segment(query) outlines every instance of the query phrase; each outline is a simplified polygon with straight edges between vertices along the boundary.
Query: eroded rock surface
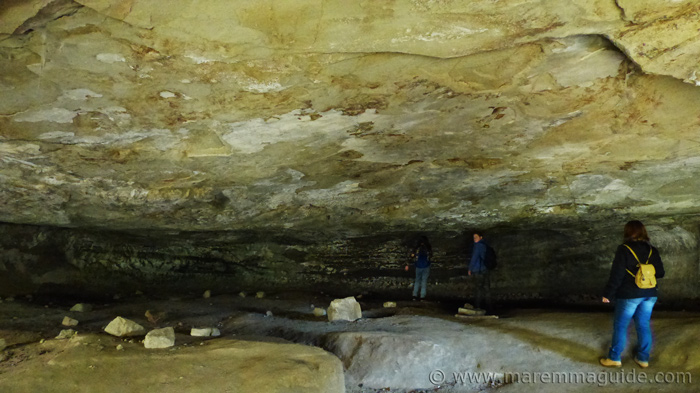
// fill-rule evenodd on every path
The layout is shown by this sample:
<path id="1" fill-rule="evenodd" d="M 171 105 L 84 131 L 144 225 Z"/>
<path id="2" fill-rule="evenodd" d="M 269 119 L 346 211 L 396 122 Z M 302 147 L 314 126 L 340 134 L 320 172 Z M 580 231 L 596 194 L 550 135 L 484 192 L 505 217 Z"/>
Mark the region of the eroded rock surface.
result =
<path id="1" fill-rule="evenodd" d="M 259 287 L 313 283 L 395 288 L 405 285 L 397 270 L 410 237 L 421 230 L 440 242 L 446 277 L 454 276 L 467 251 L 457 251 L 465 230 L 490 229 L 509 267 L 501 272 L 502 290 L 556 296 L 565 283 L 574 282 L 572 293 L 591 292 L 605 274 L 610 252 L 626 219 L 639 218 L 649 225 L 674 269 L 669 271 L 670 290 L 685 298 L 698 295 L 698 203 L 700 160 L 697 71 L 699 4 L 689 0 L 545 0 L 411 1 L 344 3 L 314 0 L 276 2 L 176 0 L 167 5 L 147 0 L 4 1 L 0 12 L 0 222 L 77 228 L 78 232 L 51 238 L 44 229 L 13 228 L 3 246 L 2 291 L 21 291 L 29 284 L 15 285 L 17 276 L 34 287 L 61 285 L 81 292 L 90 281 L 104 283 L 181 274 L 235 276 L 238 284 L 260 283 Z M 106 230 L 139 231 L 143 237 L 122 241 Z M 581 282 L 563 265 L 582 264 L 587 273 Z M 535 269 L 522 255 L 532 256 L 543 269 Z"/>
<path id="2" fill-rule="evenodd" d="M 693 139 L 698 127 L 694 112 L 700 94 L 695 87 L 698 17 L 695 2 L 535 1 L 400 2 L 356 5 L 304 0 L 262 7 L 256 3 L 221 1 L 198 4 L 183 0 L 168 8 L 149 1 L 54 1 L 0 7 L 5 35 L 1 43 L 4 93 L 0 99 L 2 199 L 8 201 L 0 213 L 2 221 L 51 225 L 218 230 L 243 229 L 311 231 L 323 226 L 326 235 L 412 228 L 454 229 L 469 225 L 492 225 L 539 216 L 554 220 L 585 215 L 606 218 L 612 215 L 693 214 L 698 211 L 691 199 L 698 152 Z"/>

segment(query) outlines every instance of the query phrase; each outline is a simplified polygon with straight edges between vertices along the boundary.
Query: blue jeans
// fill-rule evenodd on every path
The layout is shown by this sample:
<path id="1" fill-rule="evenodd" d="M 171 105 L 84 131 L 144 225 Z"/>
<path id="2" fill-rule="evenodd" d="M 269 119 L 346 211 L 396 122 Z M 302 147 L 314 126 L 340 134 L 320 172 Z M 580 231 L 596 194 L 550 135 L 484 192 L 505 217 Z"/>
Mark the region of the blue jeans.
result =
<path id="1" fill-rule="evenodd" d="M 424 268 L 416 268 L 416 276 L 415 280 L 413 293 L 413 297 L 417 297 L 420 289 L 420 298 L 422 299 L 426 297 L 427 283 L 430 267 Z"/>
<path id="2" fill-rule="evenodd" d="M 648 363 L 652 344 L 652 337 L 650 325 L 650 320 L 653 307 L 657 300 L 657 297 L 645 297 L 647 298 L 617 299 L 615 308 L 612 343 L 609 352 L 609 359 L 620 362 L 622 353 L 626 345 L 628 327 L 631 319 L 634 319 L 637 336 L 637 359 Z"/>

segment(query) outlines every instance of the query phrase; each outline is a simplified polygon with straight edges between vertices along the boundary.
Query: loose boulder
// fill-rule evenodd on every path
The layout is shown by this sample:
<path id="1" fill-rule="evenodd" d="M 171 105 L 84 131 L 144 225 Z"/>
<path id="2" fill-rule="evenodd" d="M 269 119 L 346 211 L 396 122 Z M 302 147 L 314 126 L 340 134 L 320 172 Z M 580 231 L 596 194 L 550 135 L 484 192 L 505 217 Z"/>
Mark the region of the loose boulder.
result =
<path id="1" fill-rule="evenodd" d="M 153 349 L 166 348 L 174 346 L 175 342 L 175 335 L 173 327 L 167 327 L 160 329 L 155 329 L 151 331 L 147 334 L 145 338 L 144 343 L 145 348 Z"/>
<path id="2" fill-rule="evenodd" d="M 333 300 L 327 310 L 328 320 L 331 321 L 353 321 L 362 318 L 362 314 L 360 305 L 354 297 L 348 297 L 346 298 Z"/>
<path id="3" fill-rule="evenodd" d="M 145 332 L 145 328 L 137 323 L 133 321 L 118 316 L 108 324 L 108 326 L 103 330 L 107 333 L 119 337 L 132 336 L 143 335 Z"/>

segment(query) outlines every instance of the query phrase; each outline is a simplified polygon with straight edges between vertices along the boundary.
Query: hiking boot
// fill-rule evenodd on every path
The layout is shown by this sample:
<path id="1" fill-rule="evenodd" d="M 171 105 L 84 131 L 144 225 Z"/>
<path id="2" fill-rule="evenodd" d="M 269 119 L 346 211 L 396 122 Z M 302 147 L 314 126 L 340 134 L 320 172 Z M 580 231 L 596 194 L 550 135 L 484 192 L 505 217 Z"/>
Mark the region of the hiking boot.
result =
<path id="1" fill-rule="evenodd" d="M 600 364 L 606 367 L 621 367 L 622 364 L 621 361 L 615 361 L 608 358 L 600 358 L 599 360 Z"/>
<path id="2" fill-rule="evenodd" d="M 635 364 L 636 362 L 641 368 L 645 368 L 649 367 L 649 362 L 647 361 L 642 361 L 640 360 L 636 357 L 634 357 Z"/>

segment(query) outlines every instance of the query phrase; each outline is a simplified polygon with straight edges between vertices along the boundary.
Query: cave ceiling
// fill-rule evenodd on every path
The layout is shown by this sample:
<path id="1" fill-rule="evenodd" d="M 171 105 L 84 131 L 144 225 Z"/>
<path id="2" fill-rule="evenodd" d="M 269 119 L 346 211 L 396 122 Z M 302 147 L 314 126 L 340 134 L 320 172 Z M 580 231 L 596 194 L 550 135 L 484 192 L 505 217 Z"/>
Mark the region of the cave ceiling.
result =
<path id="1" fill-rule="evenodd" d="M 670 219 L 697 215 L 700 161 L 699 4 L 681 0 L 532 0 L 260 1 L 33 0 L 0 3 L 0 222 L 42 225 L 183 231 L 266 231 L 354 236 L 373 232 L 455 230 L 523 222 L 606 220 L 612 217 L 656 217 Z"/>

